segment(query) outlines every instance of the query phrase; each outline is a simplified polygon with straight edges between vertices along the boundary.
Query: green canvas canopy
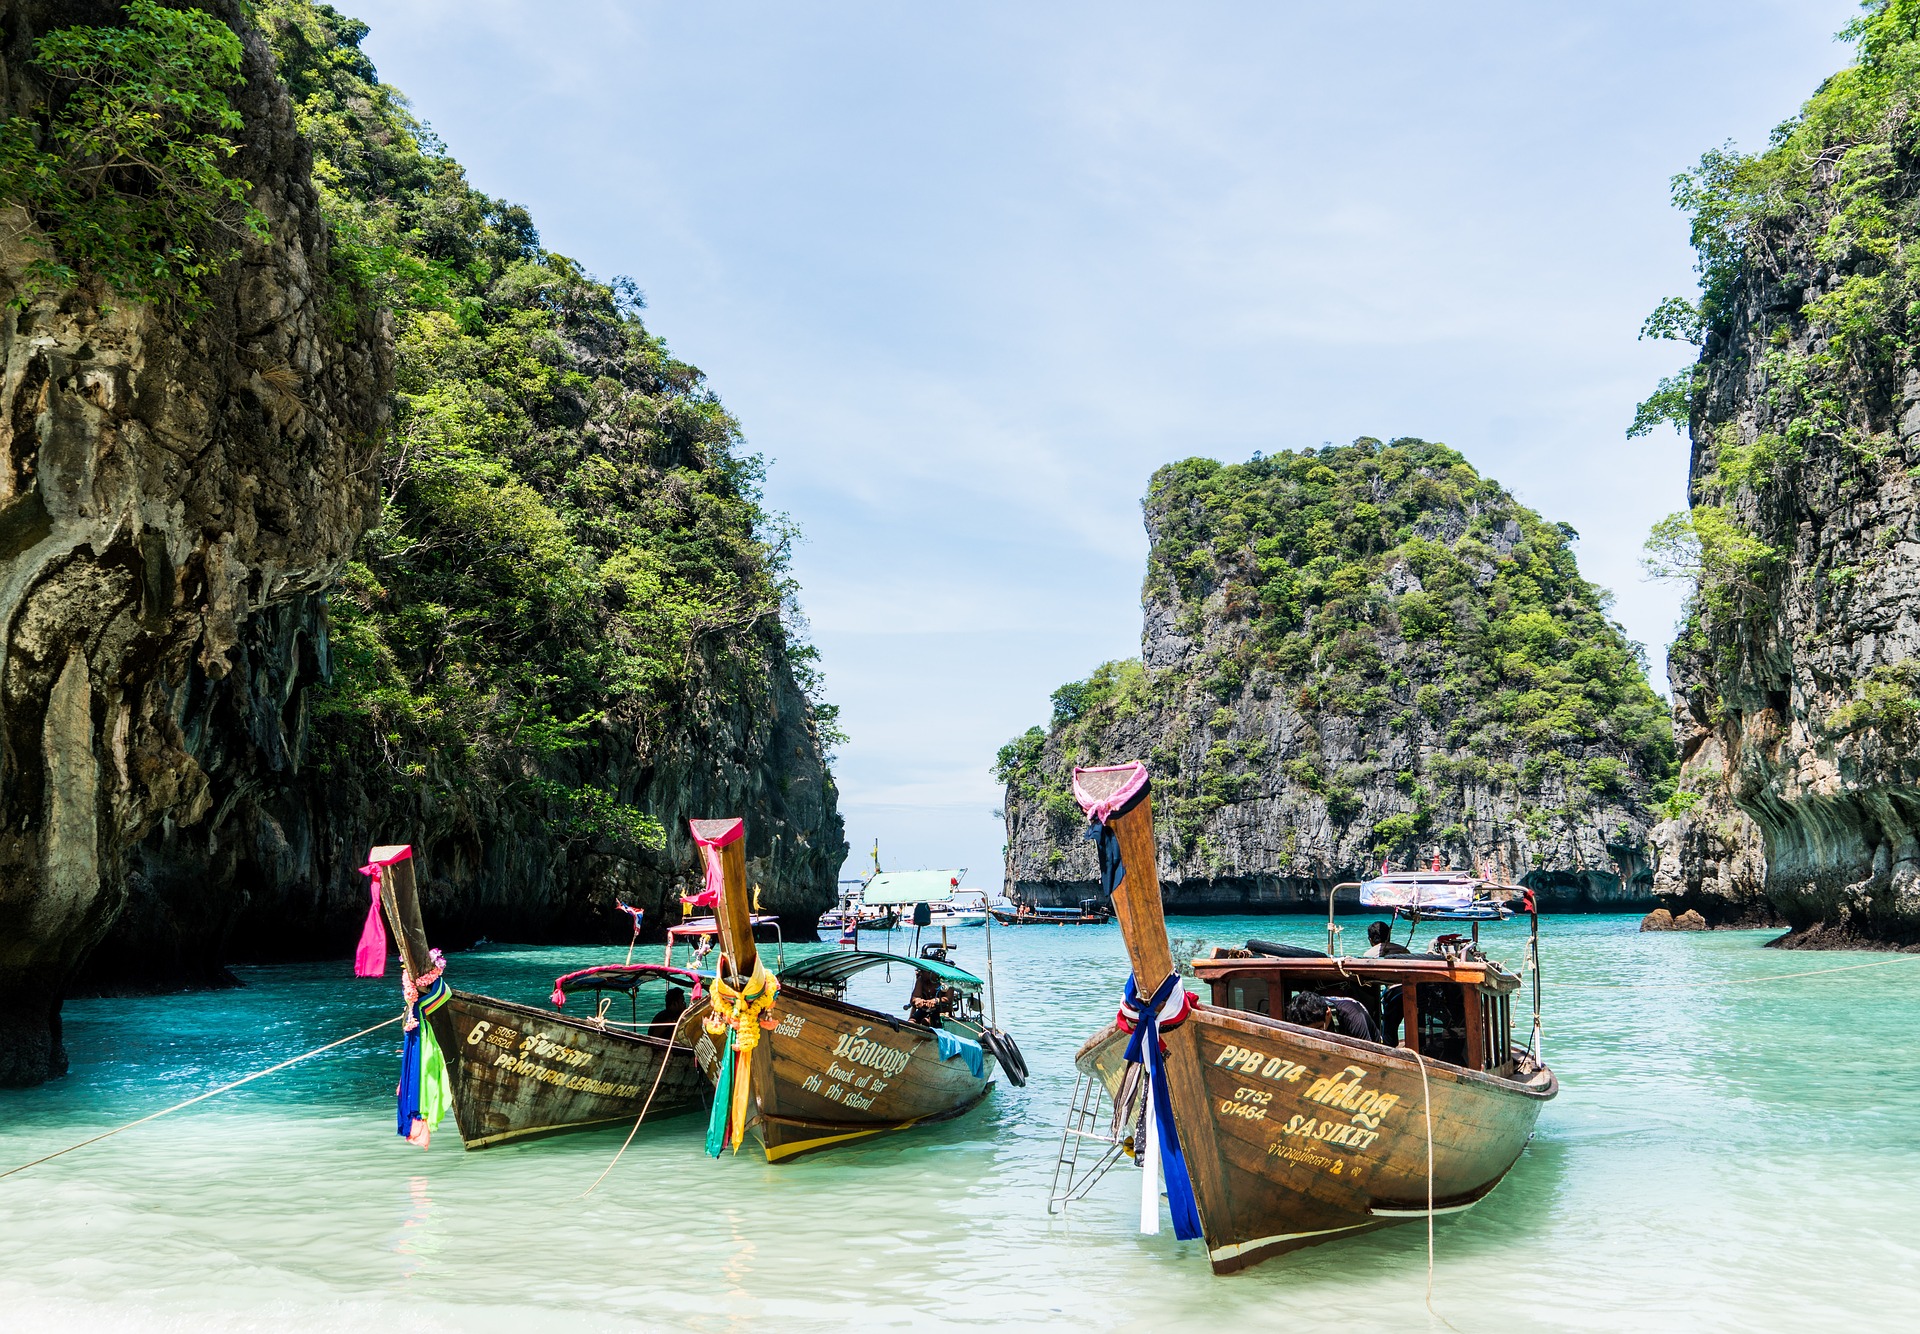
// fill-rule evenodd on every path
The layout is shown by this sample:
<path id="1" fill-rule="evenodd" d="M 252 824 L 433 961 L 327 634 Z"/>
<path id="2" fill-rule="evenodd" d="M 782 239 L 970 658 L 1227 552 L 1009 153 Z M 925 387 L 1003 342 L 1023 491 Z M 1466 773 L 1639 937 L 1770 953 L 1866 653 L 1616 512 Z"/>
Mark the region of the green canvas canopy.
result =
<path id="1" fill-rule="evenodd" d="M 980 978 L 948 964 L 926 959 L 915 959 L 877 951 L 822 952 L 781 970 L 778 976 L 782 982 L 842 986 L 854 975 L 884 965 L 895 964 L 920 970 L 967 990 L 979 990 L 983 984 Z"/>
<path id="2" fill-rule="evenodd" d="M 863 902 L 870 905 L 897 905 L 924 902 L 944 902 L 950 900 L 963 873 L 959 870 L 919 870 L 877 874 L 868 881 L 862 893 Z"/>

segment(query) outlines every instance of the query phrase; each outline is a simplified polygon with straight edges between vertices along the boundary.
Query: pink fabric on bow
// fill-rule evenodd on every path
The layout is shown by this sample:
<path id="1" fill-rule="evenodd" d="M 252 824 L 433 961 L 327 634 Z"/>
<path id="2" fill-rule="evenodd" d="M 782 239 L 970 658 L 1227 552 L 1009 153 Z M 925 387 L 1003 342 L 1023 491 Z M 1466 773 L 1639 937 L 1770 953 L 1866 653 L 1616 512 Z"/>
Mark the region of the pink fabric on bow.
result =
<path id="1" fill-rule="evenodd" d="M 705 871 L 705 887 L 702 893 L 691 898 L 683 897 L 682 902 L 690 907 L 717 907 L 722 880 L 720 849 L 744 837 L 744 822 L 736 819 L 727 823 L 729 827 L 712 838 L 705 838 L 693 825 L 721 823 L 716 821 L 688 821 L 694 842 L 701 849 Z"/>
<path id="2" fill-rule="evenodd" d="M 380 977 L 384 975 L 387 952 L 387 944 L 381 897 L 383 868 L 411 857 L 411 846 L 403 846 L 393 855 L 384 859 L 373 858 L 359 871 L 371 878 L 371 904 L 356 951 L 355 974 L 360 977 Z"/>
<path id="3" fill-rule="evenodd" d="M 1073 794 L 1085 813 L 1096 823 L 1104 824 L 1111 815 L 1122 807 L 1145 787 L 1148 779 L 1147 766 L 1137 761 L 1125 765 L 1086 767 L 1075 767 L 1073 774 Z M 1081 775 L 1126 773 L 1130 775 L 1121 787 L 1104 799 L 1096 799 L 1081 785 Z"/>

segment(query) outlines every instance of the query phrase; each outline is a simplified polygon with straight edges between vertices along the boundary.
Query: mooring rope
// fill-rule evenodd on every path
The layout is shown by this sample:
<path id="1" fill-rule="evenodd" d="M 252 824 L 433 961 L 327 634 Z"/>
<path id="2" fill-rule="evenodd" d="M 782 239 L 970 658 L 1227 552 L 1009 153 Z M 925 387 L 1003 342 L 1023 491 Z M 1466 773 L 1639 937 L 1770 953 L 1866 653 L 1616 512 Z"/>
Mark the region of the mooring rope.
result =
<path id="1" fill-rule="evenodd" d="M 1425 1302 L 1429 1314 L 1451 1330 L 1456 1328 L 1435 1310 L 1432 1303 L 1432 1294 L 1435 1258 L 1434 1221 L 1434 1145 L 1430 1090 L 1425 1059 L 1416 1046 L 1408 1048 L 1418 1063 L 1422 1080 L 1427 1156 L 1426 1182 L 1427 1186 L 1427 1268 Z"/>
<path id="2" fill-rule="evenodd" d="M 678 1044 L 670 1036 L 667 1050 L 660 1058 L 655 1080 L 641 1111 L 621 1147 L 600 1175 L 578 1198 L 584 1199 L 591 1194 L 613 1169 L 623 1155 L 650 1109 L 651 1103 L 667 1068 L 673 1051 L 678 1050 Z"/>
<path id="3" fill-rule="evenodd" d="M 204 1101 L 241 1086 L 400 1022 L 404 1016 L 397 1015 L 347 1037 L 339 1039 L 179 1103 L 0 1173 L 0 1180 L 174 1112 Z"/>

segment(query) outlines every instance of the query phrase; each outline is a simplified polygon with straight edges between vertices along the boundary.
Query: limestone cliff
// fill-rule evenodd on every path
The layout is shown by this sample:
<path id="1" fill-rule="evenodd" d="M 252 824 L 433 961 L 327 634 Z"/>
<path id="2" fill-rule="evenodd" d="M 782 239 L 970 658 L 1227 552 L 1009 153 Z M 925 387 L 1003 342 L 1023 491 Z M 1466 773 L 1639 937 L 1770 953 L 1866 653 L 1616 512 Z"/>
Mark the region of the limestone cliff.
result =
<path id="1" fill-rule="evenodd" d="M 1662 523 L 1651 545 L 1656 566 L 1691 579 L 1694 593 L 1670 660 L 1683 769 L 1659 885 L 1717 922 L 1762 916 L 1786 921 L 1795 944 L 1920 943 L 1920 586 L 1920 354 L 1916 354 L 1915 198 L 1920 168 L 1920 5 L 1875 5 L 1858 26 L 1860 63 L 1830 79 L 1759 155 L 1714 152 L 1679 182 L 1678 201 L 1692 213 L 1704 284 L 1700 303 L 1666 302 L 1649 328 L 1702 343 L 1698 365 L 1667 383 L 1641 412 L 1642 426 L 1666 415 L 1692 436 L 1690 509 Z"/>
<path id="2" fill-rule="evenodd" d="M 4 137 L 9 126 L 45 125 L 65 95 L 44 77 L 46 34 L 212 14 L 243 50 L 227 176 L 241 183 L 266 232 L 204 275 L 201 309 L 114 291 L 80 264 L 49 270 L 57 215 L 9 208 L 5 222 L 0 433 L 12 465 L 0 482 L 0 603 L 7 639 L 0 695 L 0 1083 L 32 1083 L 64 1068 L 57 1009 L 70 990 L 216 982 L 229 962 L 349 954 L 367 898 L 358 868 L 372 842 L 415 843 L 435 938 L 576 939 L 624 931 L 614 900 L 647 905 L 657 927 L 692 864 L 685 816 L 744 813 L 767 908 L 807 922 L 830 901 L 845 844 L 824 752 L 834 739 L 783 563 L 788 534 L 758 506 L 758 464 L 703 379 L 645 327 L 632 283 L 600 283 L 542 245 L 525 211 L 479 193 L 357 49 L 365 26 L 304 0 L 179 8 L 63 3 L 0 3 L 1 164 L 52 135 Z"/>
<path id="3" fill-rule="evenodd" d="M 396 357 L 395 447 L 380 468 L 387 506 L 326 602 L 258 621 L 243 648 L 251 673 L 196 700 L 194 737 L 215 756 L 210 817 L 156 831 L 134 857 L 130 908 L 94 958 L 89 986 L 219 980 L 225 961 L 335 956 L 351 944 L 365 910 L 364 850 L 376 842 L 415 844 L 427 914 L 436 941 L 626 939 L 617 901 L 646 907 L 653 931 L 671 919 L 695 861 L 684 821 L 721 812 L 747 815 L 749 869 L 767 908 L 806 928 L 832 900 L 845 843 L 825 754 L 832 712 L 809 696 L 811 650 L 792 635 L 792 588 L 781 567 L 786 537 L 756 503 L 757 464 L 695 368 L 678 361 L 642 321 L 631 283 L 601 284 L 543 246 L 526 212 L 477 192 L 358 48 L 366 26 L 306 0 L 270 0 L 257 10 L 314 151 L 323 201 L 350 257 L 349 274 L 391 307 Z"/>
<path id="4" fill-rule="evenodd" d="M 1111 664 L 1056 693 L 1051 730 L 1036 728 L 1004 749 L 1009 887 L 1042 902 L 1068 902 L 1097 892 L 1093 856 L 1065 783 L 1072 765 L 1147 759 L 1156 782 L 1161 876 L 1171 912 L 1324 909 L 1326 890 L 1391 860 L 1403 867 L 1437 853 L 1455 864 L 1527 879 L 1553 907 L 1637 907 L 1651 899 L 1648 797 L 1670 776 L 1671 751 L 1662 710 L 1625 635 L 1604 617 L 1605 596 L 1578 576 L 1568 528 L 1545 522 L 1444 446 L 1413 440 L 1284 453 L 1233 467 L 1192 459 L 1157 472 L 1144 505 L 1150 541 L 1141 660 Z"/>
<path id="5" fill-rule="evenodd" d="M 222 689 L 253 620 L 297 605 L 328 585 L 347 560 L 378 499 L 372 469 L 387 418 L 388 349 L 371 315 L 330 318 L 323 308 L 330 245 L 308 177 L 309 157 L 264 42 L 249 36 L 232 101 L 246 128 L 232 171 L 248 180 L 269 232 L 206 283 L 206 308 L 190 324 L 176 311 L 122 298 L 95 281 L 60 291 L 28 280 L 28 266 L 48 253 L 43 233 L 16 200 L 0 219 L 0 541 L 0 1030 L 0 1084 L 32 1083 L 64 1069 L 57 1008 L 76 966 L 121 910 L 130 855 L 154 830 L 204 819 L 217 791 L 191 732 L 198 697 Z M 10 117 L 28 115 L 47 92 L 32 63 L 33 41 L 53 27 L 115 22 L 115 5 L 13 2 L 0 11 L 0 102 Z"/>

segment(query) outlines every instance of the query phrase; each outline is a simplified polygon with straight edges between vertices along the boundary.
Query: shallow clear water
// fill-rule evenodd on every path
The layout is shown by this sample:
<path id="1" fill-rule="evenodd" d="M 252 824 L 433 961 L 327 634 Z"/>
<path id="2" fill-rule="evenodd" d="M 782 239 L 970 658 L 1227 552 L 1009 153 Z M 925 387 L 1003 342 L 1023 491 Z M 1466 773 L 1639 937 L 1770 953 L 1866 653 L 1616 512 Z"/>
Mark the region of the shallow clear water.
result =
<path id="1" fill-rule="evenodd" d="M 451 1129 L 424 1155 L 392 1134 L 397 1032 L 383 1033 L 0 1183 L 0 1327 L 10 1329 L 354 1329 L 461 1330 L 670 1328 L 703 1331 L 1084 1322 L 1112 1329 L 1425 1328 L 1426 1230 L 1418 1223 L 1299 1253 L 1229 1278 L 1212 1278 L 1198 1244 L 1136 1235 L 1138 1176 L 1116 1169 L 1064 1220 L 1045 1212 L 1075 1047 L 1113 1008 L 1125 968 L 1116 928 L 1020 928 L 993 933 L 1001 1023 L 1019 1038 L 1035 1077 L 959 1120 L 773 1167 L 749 1153 L 715 1162 L 702 1157 L 698 1117 L 646 1125 L 596 1194 L 579 1198 L 625 1138 L 618 1127 L 465 1154 Z M 1745 986 L 1737 980 L 1883 960 L 1890 956 L 1763 952 L 1764 933 L 1639 935 L 1632 917 L 1551 918 L 1543 929 L 1548 998 L 1545 1047 L 1564 1084 L 1521 1163 L 1486 1204 L 1437 1223 L 1433 1307 L 1459 1329 L 1910 1327 L 1920 1268 L 1920 960 Z M 397 981 L 355 981 L 346 964 L 243 969 L 244 990 L 68 1005 L 72 1075 L 40 1090 L 0 1093 L 0 1171 L 393 1014 Z M 557 973 L 625 951 L 493 948 L 452 956 L 449 978 L 461 987 L 539 1002 Z M 1311 919 L 1177 919 L 1175 933 L 1235 944 L 1250 935 L 1323 943 Z M 1518 959 L 1522 925 L 1486 929 L 1492 953 Z M 981 968 L 985 934 L 973 931 L 956 961 Z"/>

